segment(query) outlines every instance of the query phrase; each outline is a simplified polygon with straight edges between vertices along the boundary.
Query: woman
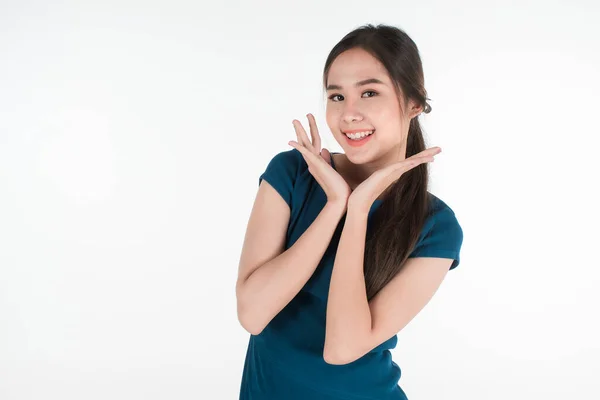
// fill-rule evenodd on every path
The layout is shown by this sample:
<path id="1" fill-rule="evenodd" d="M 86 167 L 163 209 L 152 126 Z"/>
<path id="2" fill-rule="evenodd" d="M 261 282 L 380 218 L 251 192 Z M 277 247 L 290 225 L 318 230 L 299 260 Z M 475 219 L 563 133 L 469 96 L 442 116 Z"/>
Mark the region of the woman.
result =
<path id="1" fill-rule="evenodd" d="M 275 155 L 259 179 L 259 188 L 249 221 L 242 251 L 236 288 L 238 317 L 243 327 L 251 333 L 241 385 L 240 399 L 264 400 L 269 399 L 298 400 L 407 399 L 399 385 L 400 369 L 392 360 L 390 350 L 396 346 L 398 333 L 430 300 L 449 270 L 458 266 L 463 233 L 453 211 L 442 201 L 427 191 L 427 164 L 442 150 L 437 147 L 426 149 L 418 118 L 421 112 L 429 112 L 420 57 L 416 45 L 402 30 L 390 26 L 369 24 L 350 32 L 333 48 L 325 64 L 323 82 L 328 98 L 326 110 L 327 125 L 345 152 L 332 154 L 323 149 L 314 117 L 308 114 L 312 142 L 299 121 L 293 120 L 298 140 L 288 142 L 294 148 Z"/>

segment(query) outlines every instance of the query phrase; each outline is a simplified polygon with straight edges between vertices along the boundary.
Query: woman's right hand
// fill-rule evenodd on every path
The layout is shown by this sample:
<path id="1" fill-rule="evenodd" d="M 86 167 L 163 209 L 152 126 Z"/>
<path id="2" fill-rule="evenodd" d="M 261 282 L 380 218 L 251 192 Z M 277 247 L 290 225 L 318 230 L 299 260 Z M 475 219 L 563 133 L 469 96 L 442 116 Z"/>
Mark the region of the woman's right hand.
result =
<path id="1" fill-rule="evenodd" d="M 321 141 L 313 114 L 307 114 L 312 138 L 312 144 L 309 139 L 301 123 L 297 120 L 293 120 L 293 124 L 296 131 L 298 142 L 293 141 L 287 142 L 293 147 L 300 151 L 308 166 L 309 171 L 321 187 L 327 196 L 328 202 L 338 204 L 346 208 L 348 199 L 351 193 L 351 189 L 343 178 L 331 165 L 331 153 L 325 148 L 321 149 Z"/>

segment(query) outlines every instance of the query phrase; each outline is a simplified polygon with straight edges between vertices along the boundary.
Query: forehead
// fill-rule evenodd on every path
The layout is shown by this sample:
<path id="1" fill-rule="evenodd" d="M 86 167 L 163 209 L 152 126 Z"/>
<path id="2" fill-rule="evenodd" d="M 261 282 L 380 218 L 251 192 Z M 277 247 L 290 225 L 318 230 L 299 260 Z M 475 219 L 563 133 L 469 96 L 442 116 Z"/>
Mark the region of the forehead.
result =
<path id="1" fill-rule="evenodd" d="M 328 84 L 335 84 L 345 86 L 350 85 L 360 80 L 370 78 L 378 78 L 387 83 L 391 83 L 388 74 L 384 67 L 379 61 L 366 51 L 359 48 L 355 48 L 341 53 L 333 62 L 330 68 L 327 78 Z"/>

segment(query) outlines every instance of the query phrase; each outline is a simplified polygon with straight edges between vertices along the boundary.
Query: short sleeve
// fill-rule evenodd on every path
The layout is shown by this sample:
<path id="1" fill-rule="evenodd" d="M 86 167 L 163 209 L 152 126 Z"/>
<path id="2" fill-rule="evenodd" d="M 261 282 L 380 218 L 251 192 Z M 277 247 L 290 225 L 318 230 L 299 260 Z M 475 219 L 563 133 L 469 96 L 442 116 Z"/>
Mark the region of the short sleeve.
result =
<path id="1" fill-rule="evenodd" d="M 259 177 L 259 186 L 263 179 L 267 181 L 281 196 L 291 208 L 292 206 L 292 193 L 299 169 L 299 162 L 298 155 L 302 155 L 297 149 L 292 149 L 292 150 L 280 152 L 273 157 L 268 164 L 265 170 Z"/>
<path id="2" fill-rule="evenodd" d="M 460 251 L 463 240 L 463 232 L 454 212 L 445 204 L 441 202 L 442 206 L 427 218 L 420 239 L 412 252 L 408 258 L 421 257 L 436 257 L 453 259 L 450 270 L 456 268 L 460 262 Z"/>

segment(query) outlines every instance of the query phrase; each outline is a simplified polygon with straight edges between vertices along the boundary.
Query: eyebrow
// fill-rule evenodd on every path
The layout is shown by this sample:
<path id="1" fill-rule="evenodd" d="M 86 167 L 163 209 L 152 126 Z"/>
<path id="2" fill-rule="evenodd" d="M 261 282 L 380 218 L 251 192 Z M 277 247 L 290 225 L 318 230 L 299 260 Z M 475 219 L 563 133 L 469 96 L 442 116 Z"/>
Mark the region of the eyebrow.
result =
<path id="1" fill-rule="evenodd" d="M 380 84 L 385 85 L 385 83 L 380 80 L 376 78 L 370 78 L 360 81 L 359 81 L 353 86 L 357 87 L 366 85 L 371 84 Z M 329 85 L 328 85 L 326 89 L 327 91 L 332 90 L 341 90 L 342 88 L 341 86 L 333 84 Z"/>

